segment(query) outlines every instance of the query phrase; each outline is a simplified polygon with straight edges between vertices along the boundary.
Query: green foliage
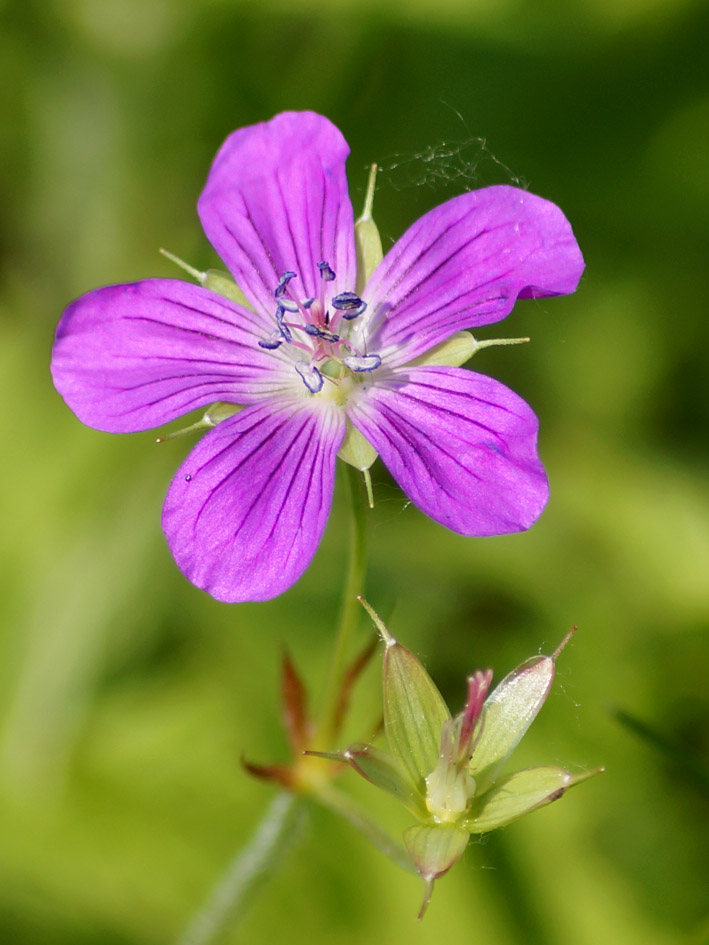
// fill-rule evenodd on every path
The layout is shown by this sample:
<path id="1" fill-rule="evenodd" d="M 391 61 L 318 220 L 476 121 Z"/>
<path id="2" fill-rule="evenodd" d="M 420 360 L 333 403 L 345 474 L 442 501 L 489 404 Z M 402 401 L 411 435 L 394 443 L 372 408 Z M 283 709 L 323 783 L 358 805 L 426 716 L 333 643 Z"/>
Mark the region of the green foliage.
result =
<path id="1" fill-rule="evenodd" d="M 467 187 L 524 179 L 533 191 L 558 202 L 572 222 L 589 266 L 578 294 L 567 299 L 523 302 L 491 335 L 531 336 L 531 345 L 480 351 L 472 365 L 517 389 L 541 415 L 541 450 L 553 485 L 550 507 L 529 534 L 474 541 L 441 530 L 407 503 L 375 462 L 369 599 L 424 662 L 450 705 L 462 704 L 461 679 L 477 666 L 511 667 L 539 641 L 547 651 L 573 623 L 580 629 L 559 667 L 555 691 L 518 751 L 521 756 L 607 765 L 605 777 L 470 849 L 439 890 L 421 927 L 411 919 L 418 879 L 400 872 L 328 812 L 314 811 L 302 842 L 227 942 L 434 943 L 516 945 L 697 942 L 705 925 L 706 824 L 702 781 L 685 775 L 673 757 L 616 720 L 618 711 L 637 719 L 690 759 L 706 756 L 709 527 L 705 268 L 709 231 L 709 162 L 707 148 L 706 6 L 692 0 L 558 4 L 449 0 L 246 2 L 9 0 L 1 11 L 0 217 L 0 376 L 4 402 L 0 684 L 0 940 L 17 945 L 155 945 L 176 940 L 268 803 L 267 789 L 243 775 L 237 758 L 279 755 L 275 681 L 283 636 L 314 687 L 322 680 L 345 554 L 340 499 L 315 563 L 295 589 L 269 604 L 225 607 L 201 595 L 178 575 L 158 530 L 162 496 L 189 443 L 179 440 L 155 447 L 153 434 L 114 438 L 82 428 L 51 389 L 47 366 L 52 332 L 65 303 L 94 286 L 177 272 L 157 251 L 163 245 L 202 270 L 221 266 L 201 234 L 194 205 L 211 159 L 228 131 L 294 106 L 323 111 L 343 129 L 354 150 L 348 170 L 357 211 L 364 198 L 368 165 L 379 164 L 375 214 L 385 249 L 423 211 Z M 374 679 L 355 709 L 345 744 L 372 732 Z M 342 785 L 363 797 L 372 787 L 346 772 Z M 396 818 L 394 800 L 382 798 L 381 820 Z"/>

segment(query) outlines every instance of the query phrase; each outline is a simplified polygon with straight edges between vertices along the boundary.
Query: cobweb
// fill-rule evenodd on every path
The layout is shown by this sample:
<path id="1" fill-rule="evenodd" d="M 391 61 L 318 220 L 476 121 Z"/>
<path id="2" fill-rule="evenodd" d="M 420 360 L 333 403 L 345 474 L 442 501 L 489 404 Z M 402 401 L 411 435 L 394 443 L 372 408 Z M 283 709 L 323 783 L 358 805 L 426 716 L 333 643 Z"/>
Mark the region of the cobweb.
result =
<path id="1" fill-rule="evenodd" d="M 493 183 L 506 183 L 526 189 L 526 183 L 488 149 L 486 138 L 472 135 L 463 116 L 456 109 L 451 109 L 467 133 L 466 137 L 450 139 L 426 146 L 423 150 L 411 153 L 399 152 L 384 158 L 379 163 L 380 174 L 377 186 L 387 185 L 397 191 L 413 188 L 427 188 L 433 190 L 449 189 L 457 192 L 468 191 Z"/>

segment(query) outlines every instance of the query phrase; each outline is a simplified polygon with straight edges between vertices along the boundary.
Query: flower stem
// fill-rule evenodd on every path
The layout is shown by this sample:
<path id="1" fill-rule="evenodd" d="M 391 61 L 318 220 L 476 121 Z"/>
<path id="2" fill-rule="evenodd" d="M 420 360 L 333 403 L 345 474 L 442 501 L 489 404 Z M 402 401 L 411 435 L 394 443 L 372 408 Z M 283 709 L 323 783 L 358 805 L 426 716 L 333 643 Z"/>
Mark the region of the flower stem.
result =
<path id="1" fill-rule="evenodd" d="M 350 555 L 337 632 L 326 685 L 314 748 L 327 749 L 336 733 L 340 689 L 343 681 L 351 640 L 360 612 L 358 597 L 362 593 L 366 568 L 366 530 L 367 500 L 359 472 L 349 464 L 342 464 L 345 468 L 349 490 L 351 511 L 350 528 Z"/>
<path id="2" fill-rule="evenodd" d="M 390 858 L 400 867 L 408 872 L 418 875 L 416 868 L 407 851 L 363 811 L 353 798 L 342 793 L 330 785 L 323 786 L 313 795 L 315 800 L 347 820 L 357 829 L 365 835 L 382 853 Z"/>
<path id="3" fill-rule="evenodd" d="M 272 875 L 283 859 L 284 848 L 293 838 L 293 826 L 295 817 L 300 813 L 301 801 L 291 794 L 280 792 L 273 800 L 247 846 L 239 851 L 214 889 L 203 907 L 196 915 L 178 941 L 178 945 L 208 945 L 221 932 L 228 921 L 234 921 L 238 911 L 242 917 L 256 888 L 268 875 Z"/>

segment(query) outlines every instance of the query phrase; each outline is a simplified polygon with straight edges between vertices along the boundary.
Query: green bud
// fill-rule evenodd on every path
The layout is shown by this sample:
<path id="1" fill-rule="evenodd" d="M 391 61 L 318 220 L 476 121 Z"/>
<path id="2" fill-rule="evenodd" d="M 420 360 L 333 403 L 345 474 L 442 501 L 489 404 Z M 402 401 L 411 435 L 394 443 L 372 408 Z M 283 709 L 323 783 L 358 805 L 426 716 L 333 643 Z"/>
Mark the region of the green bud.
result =
<path id="1" fill-rule="evenodd" d="M 429 904 L 435 879 L 446 871 L 463 854 L 470 834 L 479 834 L 501 827 L 561 797 L 566 790 L 604 769 L 575 774 L 556 766 L 533 767 L 500 777 L 500 771 L 542 707 L 553 682 L 555 660 L 571 633 L 551 656 L 534 656 L 512 672 L 488 696 L 492 670 L 478 671 L 468 677 L 468 696 L 463 710 L 453 718 L 429 674 L 412 653 L 396 641 L 370 606 L 360 598 L 386 644 L 383 665 L 384 729 L 390 753 L 359 743 L 342 752 L 323 756 L 349 763 L 360 775 L 401 802 L 420 822 L 404 833 L 405 847 L 427 887 L 419 918 Z"/>

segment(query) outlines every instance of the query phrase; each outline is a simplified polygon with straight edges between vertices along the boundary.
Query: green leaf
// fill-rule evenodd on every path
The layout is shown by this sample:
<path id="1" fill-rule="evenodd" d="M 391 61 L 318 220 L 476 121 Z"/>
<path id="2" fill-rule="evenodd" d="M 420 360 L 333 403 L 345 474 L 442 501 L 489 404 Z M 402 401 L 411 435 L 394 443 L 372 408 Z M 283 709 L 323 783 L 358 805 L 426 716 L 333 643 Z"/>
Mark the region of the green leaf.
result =
<path id="1" fill-rule="evenodd" d="M 516 772 L 502 779 L 483 795 L 475 800 L 464 823 L 465 828 L 472 833 L 484 833 L 501 827 L 533 811 L 558 799 L 571 787 L 602 771 L 602 768 L 580 773 L 575 775 L 561 768 L 552 766 L 540 766 Z"/>
<path id="2" fill-rule="evenodd" d="M 528 729 L 547 697 L 554 677 L 554 661 L 552 657 L 540 656 L 528 660 L 503 679 L 486 701 L 483 713 L 481 734 L 473 752 L 469 769 L 476 782 L 478 795 L 484 793 L 493 782 L 504 764 Z"/>

